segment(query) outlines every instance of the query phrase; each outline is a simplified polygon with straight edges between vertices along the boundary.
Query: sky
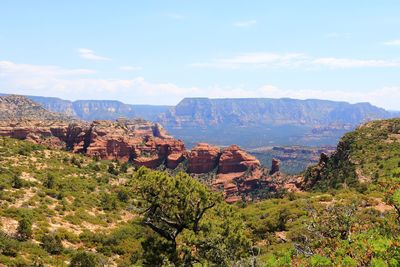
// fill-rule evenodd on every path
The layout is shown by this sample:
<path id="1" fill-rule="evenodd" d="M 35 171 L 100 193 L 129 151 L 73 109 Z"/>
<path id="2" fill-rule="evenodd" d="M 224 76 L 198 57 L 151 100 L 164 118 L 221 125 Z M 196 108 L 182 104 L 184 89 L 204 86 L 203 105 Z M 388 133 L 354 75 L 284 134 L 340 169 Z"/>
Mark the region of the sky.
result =
<path id="1" fill-rule="evenodd" d="M 214 98 L 261 97 L 273 98 L 288 97 L 302 99 L 316 98 L 347 101 L 352 103 L 367 102 L 391 110 L 400 110 L 400 1 L 375 0 L 282 0 L 278 1 L 258 0 L 247 1 L 241 0 L 145 0 L 114 0 L 2 0 L 0 7 L 0 92 L 5 93 L 52 96 L 73 100 L 80 99 L 111 99 L 133 104 L 161 104 L 176 105 L 183 97 L 210 97 Z"/>

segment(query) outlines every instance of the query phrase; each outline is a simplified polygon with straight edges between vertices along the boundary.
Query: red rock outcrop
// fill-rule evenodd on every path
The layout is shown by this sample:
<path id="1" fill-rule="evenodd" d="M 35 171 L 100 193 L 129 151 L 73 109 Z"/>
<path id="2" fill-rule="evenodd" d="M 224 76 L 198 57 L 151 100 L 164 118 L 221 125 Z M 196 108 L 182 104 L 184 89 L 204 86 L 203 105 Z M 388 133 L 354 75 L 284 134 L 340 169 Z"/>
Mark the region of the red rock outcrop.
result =
<path id="1" fill-rule="evenodd" d="M 260 162 L 253 156 L 249 154 L 236 145 L 232 145 L 223 151 L 219 161 L 219 165 L 218 172 L 220 173 L 224 173 L 243 172 L 249 169 L 254 168 L 260 167 Z"/>
<path id="2" fill-rule="evenodd" d="M 215 169 L 218 165 L 218 163 L 221 151 L 220 148 L 204 143 L 200 143 L 193 148 L 190 152 L 187 157 L 188 161 L 188 173 L 206 173 L 210 172 Z"/>
<path id="3" fill-rule="evenodd" d="M 129 120 L 119 120 L 115 122 L 109 121 L 96 121 L 89 123 L 78 121 L 73 122 L 45 120 L 43 121 L 35 120 L 25 121 L 0 121 L 0 135 L 25 140 L 29 140 L 39 144 L 43 144 L 53 148 L 62 148 L 70 150 L 76 153 L 84 153 L 90 156 L 97 157 L 104 159 L 115 159 L 123 161 L 131 160 L 137 165 L 155 168 L 162 164 L 170 168 L 175 168 L 184 158 L 185 149 L 182 141 L 175 139 L 168 135 L 160 125 L 141 120 L 127 121 Z"/>
<path id="4" fill-rule="evenodd" d="M 280 161 L 277 159 L 273 158 L 272 160 L 271 167 L 269 174 L 271 175 L 275 175 L 274 174 L 279 172 L 280 170 Z"/>

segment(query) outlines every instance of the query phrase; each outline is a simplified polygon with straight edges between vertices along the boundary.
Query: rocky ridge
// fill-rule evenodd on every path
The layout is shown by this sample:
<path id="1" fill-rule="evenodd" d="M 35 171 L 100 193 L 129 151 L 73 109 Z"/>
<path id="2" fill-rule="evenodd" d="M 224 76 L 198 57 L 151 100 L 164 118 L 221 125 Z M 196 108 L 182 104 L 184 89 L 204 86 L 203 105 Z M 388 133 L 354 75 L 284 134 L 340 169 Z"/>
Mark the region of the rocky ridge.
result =
<path id="1" fill-rule="evenodd" d="M 0 96 L 0 120 L 10 120 L 43 119 L 54 120 L 67 119 L 71 119 L 69 116 L 58 113 L 51 112 L 45 109 L 37 103 L 25 97 L 16 95 L 9 95 L 7 96 Z"/>

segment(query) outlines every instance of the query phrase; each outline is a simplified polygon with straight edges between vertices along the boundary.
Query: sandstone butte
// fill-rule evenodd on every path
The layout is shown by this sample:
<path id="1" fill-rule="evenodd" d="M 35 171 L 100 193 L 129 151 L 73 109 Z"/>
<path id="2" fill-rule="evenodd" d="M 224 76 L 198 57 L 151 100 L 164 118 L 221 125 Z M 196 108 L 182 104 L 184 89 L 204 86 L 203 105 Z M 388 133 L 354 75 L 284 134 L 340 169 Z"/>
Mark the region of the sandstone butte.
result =
<path id="1" fill-rule="evenodd" d="M 81 153 L 94 157 L 111 160 L 130 161 L 135 165 L 156 168 L 162 165 L 170 169 L 174 169 L 181 163 L 187 163 L 187 172 L 193 175 L 215 173 L 216 177 L 212 183 L 213 188 L 223 191 L 227 202 L 234 202 L 242 199 L 242 196 L 254 190 L 266 188 L 273 190 L 279 187 L 295 191 L 299 188 L 299 184 L 295 185 L 289 181 L 284 182 L 280 174 L 278 161 L 273 161 L 270 175 L 266 169 L 262 168 L 259 161 L 254 157 L 235 145 L 224 149 L 201 142 L 190 151 L 186 150 L 183 142 L 170 136 L 160 124 L 150 122 L 138 119 L 134 120 L 120 119 L 116 121 L 95 121 L 91 122 L 58 120 L 36 120 L 0 120 L 0 136 L 7 136 L 23 140 L 27 140 L 53 148 L 66 149 L 75 153 Z"/>

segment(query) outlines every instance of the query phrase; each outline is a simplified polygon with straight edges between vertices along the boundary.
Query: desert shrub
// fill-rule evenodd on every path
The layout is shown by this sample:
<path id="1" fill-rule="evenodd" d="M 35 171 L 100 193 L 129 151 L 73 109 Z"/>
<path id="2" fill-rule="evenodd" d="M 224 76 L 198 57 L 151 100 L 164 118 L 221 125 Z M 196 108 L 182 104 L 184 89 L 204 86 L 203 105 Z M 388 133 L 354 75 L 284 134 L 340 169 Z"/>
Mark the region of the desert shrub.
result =
<path id="1" fill-rule="evenodd" d="M 23 217 L 18 223 L 17 232 L 17 236 L 19 240 L 24 241 L 31 239 L 33 234 L 32 227 L 32 223 L 31 219 L 27 218 L 28 217 Z"/>
<path id="2" fill-rule="evenodd" d="M 46 234 L 48 235 L 44 235 L 41 240 L 41 245 L 48 253 L 53 254 L 59 254 L 62 252 L 63 248 L 63 246 L 61 242 L 61 238 L 59 236 L 52 234 Z"/>
<path id="3" fill-rule="evenodd" d="M 108 172 L 109 173 L 113 175 L 116 175 L 116 177 L 119 173 L 118 169 L 117 169 L 113 163 L 110 163 L 108 166 L 107 170 Z"/>
<path id="4" fill-rule="evenodd" d="M 18 241 L 10 237 L 3 232 L 0 232 L 0 253 L 6 256 L 15 257 L 17 256 L 20 249 L 20 245 Z"/>
<path id="5" fill-rule="evenodd" d="M 11 180 L 12 186 L 13 188 L 18 189 L 22 188 L 24 186 L 24 182 L 21 178 L 20 175 L 14 175 L 12 178 L 12 182 Z"/>
<path id="6" fill-rule="evenodd" d="M 129 163 L 127 162 L 125 162 L 120 166 L 119 171 L 122 173 L 127 173 L 129 167 Z"/>
<path id="7" fill-rule="evenodd" d="M 101 195 L 100 203 L 101 201 L 101 206 L 103 209 L 104 210 L 108 211 L 112 211 L 116 209 L 117 209 L 118 205 L 118 201 L 116 197 L 112 194 L 105 193 Z"/>
<path id="8" fill-rule="evenodd" d="M 52 174 L 48 174 L 46 179 L 43 184 L 46 188 L 51 189 L 53 189 L 55 185 L 56 181 L 56 177 Z"/>
<path id="9" fill-rule="evenodd" d="M 70 267 L 94 267 L 98 266 L 99 260 L 99 259 L 95 254 L 81 251 L 75 254 L 72 258 L 70 263 Z"/>

